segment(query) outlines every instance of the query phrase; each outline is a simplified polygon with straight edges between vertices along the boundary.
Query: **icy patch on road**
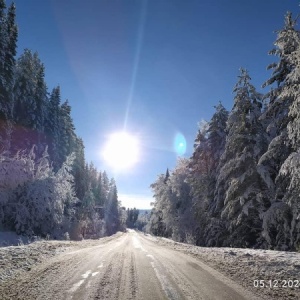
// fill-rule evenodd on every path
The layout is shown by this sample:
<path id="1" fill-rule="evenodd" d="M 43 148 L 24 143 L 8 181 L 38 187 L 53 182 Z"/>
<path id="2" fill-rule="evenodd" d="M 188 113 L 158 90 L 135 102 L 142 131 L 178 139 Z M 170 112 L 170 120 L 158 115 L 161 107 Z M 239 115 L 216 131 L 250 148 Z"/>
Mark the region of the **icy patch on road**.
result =
<path id="1" fill-rule="evenodd" d="M 168 299 L 173 300 L 175 300 L 180 299 L 180 298 L 176 290 L 175 289 L 164 274 L 161 268 L 159 269 L 155 264 L 155 262 L 151 261 L 151 265 L 153 268 L 155 272 L 156 276 L 160 282 L 163 290 L 168 298 Z"/>
<path id="2" fill-rule="evenodd" d="M 140 242 L 137 237 L 134 236 L 132 237 L 134 248 L 139 249 L 140 249 L 145 252 L 147 252 L 144 248 Z"/>
<path id="3" fill-rule="evenodd" d="M 85 280 L 83 280 L 85 279 L 81 280 L 73 285 L 73 287 L 68 291 L 72 293 L 73 293 L 83 284 Z"/>
<path id="4" fill-rule="evenodd" d="M 91 270 L 88 270 L 87 272 L 82 275 L 81 276 L 86 279 L 89 275 L 91 272 Z"/>

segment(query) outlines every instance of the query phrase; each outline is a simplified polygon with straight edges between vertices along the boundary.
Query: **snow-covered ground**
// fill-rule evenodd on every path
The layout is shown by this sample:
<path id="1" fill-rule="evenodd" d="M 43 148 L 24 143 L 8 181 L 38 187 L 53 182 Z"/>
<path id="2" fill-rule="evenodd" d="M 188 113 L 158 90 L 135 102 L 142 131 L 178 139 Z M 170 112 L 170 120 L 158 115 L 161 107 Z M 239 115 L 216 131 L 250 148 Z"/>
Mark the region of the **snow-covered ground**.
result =
<path id="1" fill-rule="evenodd" d="M 99 240 L 86 240 L 77 242 L 73 241 L 66 241 L 42 240 L 33 242 L 29 244 L 22 244 L 19 236 L 9 233 L 3 234 L 0 236 L 6 240 L 0 240 L 0 245 L 4 243 L 5 247 L 0 247 L 0 282 L 8 280 L 19 273 L 31 270 L 32 267 L 50 258 L 63 252 L 94 246 L 99 244 Z M 105 237 L 100 240 L 103 242 L 109 241 L 122 233 L 118 233 L 110 237 Z M 18 246 L 13 246 L 16 238 L 17 238 Z M 9 244 L 12 246 L 7 246 Z"/>
<path id="2" fill-rule="evenodd" d="M 260 250 L 233 248 L 214 248 L 198 247 L 191 245 L 175 242 L 169 239 L 154 237 L 147 234 L 147 238 L 153 240 L 159 245 L 163 245 L 173 249 L 193 256 L 199 259 L 211 267 L 219 271 L 237 283 L 259 296 L 260 299 L 300 299 L 300 253 L 265 250 Z M 99 244 L 99 240 L 87 240 L 79 242 L 67 241 L 39 241 L 26 245 L 0 247 L 0 283 L 7 280 L 21 272 L 26 272 L 36 265 L 54 256 L 66 251 L 72 251 L 83 248 L 95 246 Z M 101 238 L 101 242 L 108 241 L 123 233 L 118 233 L 110 237 Z M 263 284 L 266 287 L 258 287 Z"/>
<path id="3" fill-rule="evenodd" d="M 219 271 L 244 287 L 257 295 L 262 299 L 300 299 L 300 253 L 296 252 L 288 252 L 268 250 L 247 249 L 235 248 L 218 248 L 198 247 L 191 245 L 175 242 L 169 239 L 150 236 L 148 235 L 149 238 L 156 240 L 158 244 L 167 245 L 175 250 L 184 252 L 198 258 L 210 266 Z"/>

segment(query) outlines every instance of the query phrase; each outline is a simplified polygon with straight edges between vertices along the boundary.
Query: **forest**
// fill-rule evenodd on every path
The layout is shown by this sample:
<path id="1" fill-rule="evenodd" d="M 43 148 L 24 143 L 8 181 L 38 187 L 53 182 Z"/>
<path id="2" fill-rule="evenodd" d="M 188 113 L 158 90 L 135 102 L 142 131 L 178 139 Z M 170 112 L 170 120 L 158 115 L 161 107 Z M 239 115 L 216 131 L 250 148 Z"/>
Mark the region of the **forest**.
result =
<path id="1" fill-rule="evenodd" d="M 221 103 L 215 106 L 215 112 L 210 121 L 201 123 L 195 141 L 193 153 L 190 158 L 180 158 L 172 171 L 167 170 L 165 174 L 161 174 L 151 186 L 154 194 L 154 201 L 149 222 L 146 226 L 147 231 L 158 236 L 169 237 L 176 241 L 190 243 L 201 246 L 255 248 L 283 250 L 300 250 L 300 244 L 300 107 L 300 31 L 296 27 L 296 20 L 289 11 L 284 18 L 284 27 L 276 32 L 277 37 L 269 54 L 273 56 L 275 62 L 267 67 L 271 72 L 270 78 L 261 87 L 270 89 L 263 94 L 258 93 L 253 85 L 248 71 L 242 68 L 233 91 L 234 97 L 232 111 L 227 111 Z"/>
<path id="2" fill-rule="evenodd" d="M 233 106 L 230 112 L 220 103 L 215 106 L 215 112 L 210 120 L 200 124 L 195 140 L 193 155 L 189 158 L 179 158 L 174 169 L 160 175 L 151 186 L 154 196 L 151 213 L 141 214 L 135 209 L 125 209 L 118 200 L 116 181 L 104 171 L 98 171 L 94 164 L 86 162 L 83 141 L 76 133 L 68 100 L 61 100 L 61 86 L 55 86 L 50 92 L 45 81 L 45 68 L 37 53 L 26 48 L 17 58 L 18 28 L 16 22 L 16 8 L 13 3 L 7 7 L 4 0 L 0 0 L 0 230 L 8 230 L 30 236 L 39 236 L 60 239 L 78 239 L 110 235 L 127 227 L 142 229 L 149 233 L 200 246 L 256 248 L 286 250 L 299 250 L 300 246 L 300 94 L 299 90 L 300 76 L 300 32 L 291 13 L 286 14 L 283 28 L 277 31 L 277 37 L 270 53 L 276 61 L 267 67 L 271 73 L 270 78 L 262 85 L 269 90 L 263 94 L 259 93 L 253 85 L 248 71 L 242 67 L 233 91 Z"/>
<path id="3" fill-rule="evenodd" d="M 109 179 L 106 171 L 98 171 L 94 165 L 85 161 L 84 146 L 82 139 L 76 135 L 75 128 L 71 115 L 71 107 L 68 100 L 62 101 L 60 91 L 62 87 L 56 86 L 49 93 L 45 79 L 45 68 L 37 53 L 27 49 L 16 59 L 17 50 L 18 28 L 16 22 L 16 8 L 13 2 L 8 8 L 4 0 L 0 0 L 0 230 L 8 230 L 29 236 L 38 236 L 59 239 L 81 239 L 85 237 L 99 237 L 112 234 L 120 230 L 125 230 L 127 215 L 125 209 L 121 207 L 118 198 L 116 183 L 113 178 Z"/>

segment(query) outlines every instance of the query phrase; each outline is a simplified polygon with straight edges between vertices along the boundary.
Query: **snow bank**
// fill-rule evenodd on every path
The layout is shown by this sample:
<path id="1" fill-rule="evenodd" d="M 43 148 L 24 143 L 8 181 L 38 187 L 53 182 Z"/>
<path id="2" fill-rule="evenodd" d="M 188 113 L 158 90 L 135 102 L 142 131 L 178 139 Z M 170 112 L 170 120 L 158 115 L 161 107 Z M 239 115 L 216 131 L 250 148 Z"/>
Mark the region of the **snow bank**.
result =
<path id="1" fill-rule="evenodd" d="M 155 239 L 158 244 L 170 247 L 175 250 L 194 256 L 231 279 L 254 293 L 261 299 L 266 299 L 270 300 L 279 299 L 300 299 L 300 253 L 296 252 L 289 252 L 257 249 L 225 248 L 215 248 L 201 247 L 175 242 L 169 239 L 155 237 L 146 235 L 147 238 Z M 265 287 L 259 287 L 261 279 L 261 283 Z M 292 286 L 288 287 L 289 280 Z"/>

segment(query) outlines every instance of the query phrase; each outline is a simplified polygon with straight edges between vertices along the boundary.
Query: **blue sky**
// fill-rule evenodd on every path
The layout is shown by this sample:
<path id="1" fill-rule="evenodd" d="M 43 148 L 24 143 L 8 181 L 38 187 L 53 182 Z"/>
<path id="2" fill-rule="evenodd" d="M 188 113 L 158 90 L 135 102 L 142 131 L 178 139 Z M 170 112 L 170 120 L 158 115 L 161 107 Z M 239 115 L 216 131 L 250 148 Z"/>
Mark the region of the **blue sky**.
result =
<path id="1" fill-rule="evenodd" d="M 121 1 L 81 0 L 16 0 L 19 31 L 18 54 L 27 48 L 37 51 L 46 68 L 46 79 L 49 91 L 58 84 L 61 86 L 62 100 L 69 99 L 72 109 L 72 114 L 77 134 L 84 139 L 86 161 L 93 161 L 99 170 L 107 170 L 108 174 L 115 177 L 119 192 L 119 198 L 126 207 L 148 208 L 152 197 L 149 185 L 155 181 L 158 174 L 165 173 L 167 167 L 171 169 L 176 165 L 177 154 L 172 145 L 177 134 L 182 134 L 187 141 L 186 158 L 192 154 L 198 123 L 202 120 L 209 120 L 214 111 L 214 107 L 220 100 L 227 109 L 231 109 L 233 101 L 232 90 L 237 78 L 239 68 L 244 67 L 248 69 L 255 85 L 261 91 L 260 86 L 271 75 L 266 66 L 275 59 L 267 54 L 272 48 L 276 35 L 274 31 L 282 28 L 285 14 L 287 10 L 293 11 L 295 17 L 299 12 L 299 1 L 261 0 L 246 1 L 242 0 L 189 1 L 177 0 L 125 0 Z M 128 132 L 138 136 L 141 144 L 141 157 L 139 163 L 127 172 L 117 173 L 110 169 L 103 160 L 100 153 L 108 135 L 113 132 L 123 130 L 125 125 Z"/>

